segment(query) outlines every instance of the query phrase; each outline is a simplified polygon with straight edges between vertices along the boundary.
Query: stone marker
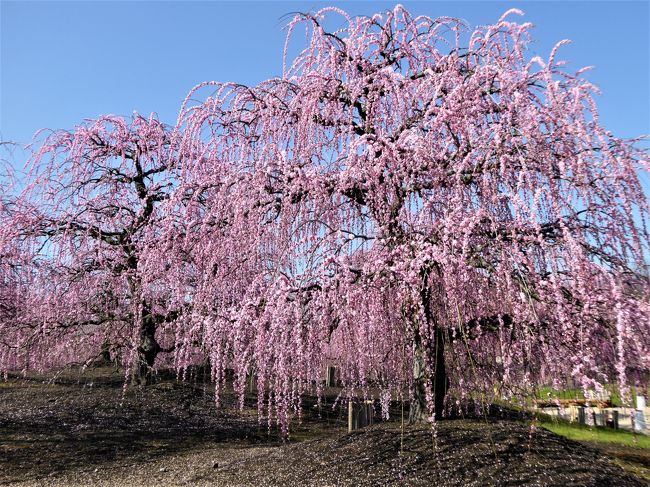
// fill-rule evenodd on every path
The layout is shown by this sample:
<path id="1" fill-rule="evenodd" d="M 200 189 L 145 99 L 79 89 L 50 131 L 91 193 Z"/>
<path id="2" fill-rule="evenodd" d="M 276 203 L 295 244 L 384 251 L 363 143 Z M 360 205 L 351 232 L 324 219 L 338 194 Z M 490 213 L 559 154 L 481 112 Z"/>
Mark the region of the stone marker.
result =
<path id="1" fill-rule="evenodd" d="M 586 419 L 585 408 L 583 407 L 579 407 L 578 410 L 578 422 L 583 425 L 586 424 Z"/>
<path id="2" fill-rule="evenodd" d="M 374 412 L 373 401 L 356 401 L 350 400 L 348 404 L 348 431 L 351 432 L 358 429 L 370 426 L 374 423 Z"/>
<path id="3" fill-rule="evenodd" d="M 609 411 L 607 415 L 606 423 L 605 425 L 611 428 L 615 429 L 619 429 L 619 412 L 615 410 L 613 411 Z"/>
<path id="4" fill-rule="evenodd" d="M 335 387 L 337 383 L 336 378 L 336 367 L 332 366 L 328 366 L 326 370 L 325 385 L 327 387 Z"/>
<path id="5" fill-rule="evenodd" d="M 646 424 L 645 420 L 644 411 L 646 404 L 645 396 L 641 395 L 637 395 L 636 400 L 636 409 L 634 419 L 634 431 L 644 431 L 646 428 Z"/>
<path id="6" fill-rule="evenodd" d="M 257 381 L 257 374 L 255 373 L 249 373 L 247 379 L 248 383 L 248 387 L 249 393 L 254 393 L 256 389 Z"/>

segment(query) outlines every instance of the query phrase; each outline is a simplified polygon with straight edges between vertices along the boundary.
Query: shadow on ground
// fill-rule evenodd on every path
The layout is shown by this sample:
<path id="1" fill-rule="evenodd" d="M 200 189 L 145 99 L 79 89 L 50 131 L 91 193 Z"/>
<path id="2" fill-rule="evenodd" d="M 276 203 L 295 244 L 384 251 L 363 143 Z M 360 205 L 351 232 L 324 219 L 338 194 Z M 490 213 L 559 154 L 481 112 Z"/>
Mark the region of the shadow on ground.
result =
<path id="1" fill-rule="evenodd" d="M 279 445 L 279 437 L 260 427 L 254 413 L 216 411 L 212 385 L 167 381 L 143 387 L 129 387 L 123 392 L 124 377 L 120 373 L 112 374 L 104 372 L 78 379 L 70 376 L 59 377 L 53 382 L 36 377 L 16 379 L 0 384 L 0 483 L 43 479 L 71 470 L 92 470 L 116 463 L 140 464 L 173 455 L 183 450 L 206 444 L 226 443 L 242 448 L 258 444 Z"/>
<path id="2" fill-rule="evenodd" d="M 457 419 L 438 422 L 434 431 L 429 427 L 404 427 L 398 422 L 388 422 L 347 435 L 341 410 L 322 409 L 320 417 L 314 413 L 315 403 L 311 397 L 306 400 L 306 422 L 292 429 L 292 437 L 305 441 L 284 443 L 264 425 L 259 426 L 255 410 L 215 409 L 212 385 L 163 378 L 159 383 L 140 388 L 130 386 L 123 395 L 123 375 L 107 370 L 57 376 L 55 381 L 45 377 L 14 378 L 0 384 L 0 485 L 111 485 L 130 486 L 203 485 L 236 486 L 347 485 L 352 486 L 419 485 L 534 485 L 637 486 L 646 484 L 621 470 L 606 453 L 541 430 L 532 431 L 529 424 L 505 419 Z M 234 396 L 226 394 L 226 404 L 234 405 Z"/>

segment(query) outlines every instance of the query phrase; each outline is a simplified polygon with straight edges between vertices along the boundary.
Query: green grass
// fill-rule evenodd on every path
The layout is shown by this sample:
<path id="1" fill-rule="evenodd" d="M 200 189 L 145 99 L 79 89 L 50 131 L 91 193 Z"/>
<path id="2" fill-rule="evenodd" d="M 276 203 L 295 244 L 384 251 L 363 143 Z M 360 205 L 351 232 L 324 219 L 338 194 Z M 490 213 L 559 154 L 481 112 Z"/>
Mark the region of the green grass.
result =
<path id="1" fill-rule="evenodd" d="M 605 443 L 613 445 L 620 445 L 637 448 L 650 449 L 650 437 L 646 435 L 634 433 L 622 430 L 614 430 L 609 428 L 599 427 L 590 427 L 569 422 L 562 420 L 542 418 L 539 424 L 542 427 L 558 435 L 577 441 L 583 441 L 599 443 Z"/>
<path id="2" fill-rule="evenodd" d="M 558 390 L 551 387 L 540 387 L 536 393 L 536 397 L 540 399 L 555 398 L 562 400 L 573 399 L 584 399 L 584 393 L 582 389 L 576 388 L 570 389 L 570 388 Z M 613 407 L 630 407 L 630 405 L 625 405 L 620 396 L 620 392 L 617 386 L 613 384 L 608 384 L 604 386 L 611 394 L 611 403 Z M 630 392 L 633 402 L 636 395 L 645 392 L 647 395 L 649 391 L 638 390 L 634 387 L 631 387 Z"/>

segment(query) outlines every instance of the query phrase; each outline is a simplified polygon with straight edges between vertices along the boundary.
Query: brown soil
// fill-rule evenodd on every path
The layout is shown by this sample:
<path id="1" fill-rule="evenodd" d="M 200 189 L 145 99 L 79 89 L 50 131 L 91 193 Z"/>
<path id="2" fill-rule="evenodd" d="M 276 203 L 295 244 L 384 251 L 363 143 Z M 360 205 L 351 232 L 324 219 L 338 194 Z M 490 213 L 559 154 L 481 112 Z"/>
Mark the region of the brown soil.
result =
<path id="1" fill-rule="evenodd" d="M 0 384 L 0 485 L 113 486 L 285 486 L 482 485 L 598 485 L 638 486 L 647 484 L 618 467 L 607 452 L 565 439 L 544 430 L 531 431 L 530 425 L 517 421 L 461 419 L 438 422 L 435 437 L 428 426 L 401 428 L 400 422 L 387 422 L 347 435 L 341 411 L 326 409 L 319 419 L 310 407 L 301 426 L 293 424 L 291 441 L 283 443 L 275 432 L 259 425 L 255 411 L 248 408 L 241 412 L 231 407 L 234 399 L 227 396 L 226 409 L 214 409 L 212 386 L 170 379 L 142 388 L 129 388 L 122 394 L 123 375 L 104 369 L 79 374 L 67 372 L 54 379 L 44 377 L 14 378 Z"/>

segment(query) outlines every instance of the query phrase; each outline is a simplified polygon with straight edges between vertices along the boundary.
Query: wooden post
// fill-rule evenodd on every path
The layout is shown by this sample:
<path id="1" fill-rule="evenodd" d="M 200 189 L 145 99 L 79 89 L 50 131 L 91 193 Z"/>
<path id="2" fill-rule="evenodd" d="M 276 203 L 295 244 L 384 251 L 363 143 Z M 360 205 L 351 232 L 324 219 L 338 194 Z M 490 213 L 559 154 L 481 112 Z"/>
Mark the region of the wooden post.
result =
<path id="1" fill-rule="evenodd" d="M 354 412 L 353 401 L 349 399 L 348 406 L 348 432 L 352 432 L 355 428 L 354 427 Z"/>

